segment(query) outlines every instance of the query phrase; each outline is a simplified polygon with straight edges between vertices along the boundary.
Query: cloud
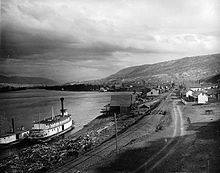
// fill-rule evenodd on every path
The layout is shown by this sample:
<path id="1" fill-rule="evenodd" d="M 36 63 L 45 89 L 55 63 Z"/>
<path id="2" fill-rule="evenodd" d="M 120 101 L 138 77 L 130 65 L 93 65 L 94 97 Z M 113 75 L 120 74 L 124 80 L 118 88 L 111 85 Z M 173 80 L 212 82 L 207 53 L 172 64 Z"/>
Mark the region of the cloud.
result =
<path id="1" fill-rule="evenodd" d="M 10 72 L 9 66 L 6 60 L 10 58 L 14 59 L 18 59 L 27 65 L 30 70 L 25 70 L 29 74 L 36 74 L 43 75 L 42 70 L 45 74 L 56 73 L 50 69 L 48 61 L 52 64 L 57 61 L 63 65 L 56 68 L 65 69 L 68 81 L 74 72 L 80 71 L 86 78 L 86 69 L 91 71 L 92 76 L 97 78 L 104 75 L 110 74 L 124 67 L 137 64 L 157 62 L 174 56 L 178 57 L 219 52 L 220 39 L 220 22 L 219 18 L 220 14 L 220 2 L 217 0 L 199 0 L 195 1 L 189 0 L 180 1 L 170 0 L 141 0 L 137 1 L 129 0 L 114 0 L 110 1 L 106 0 L 84 0 L 80 1 L 76 0 L 38 0 L 34 1 L 30 0 L 8 0 L 2 2 L 1 35 L 1 61 L 3 62 L 4 70 Z M 44 64 L 45 70 L 33 65 L 37 61 Z M 69 64 L 77 68 L 68 72 Z M 20 74 L 26 74 L 21 69 L 16 72 Z M 103 75 L 98 73 L 104 70 Z M 34 69 L 31 73 L 31 68 Z"/>

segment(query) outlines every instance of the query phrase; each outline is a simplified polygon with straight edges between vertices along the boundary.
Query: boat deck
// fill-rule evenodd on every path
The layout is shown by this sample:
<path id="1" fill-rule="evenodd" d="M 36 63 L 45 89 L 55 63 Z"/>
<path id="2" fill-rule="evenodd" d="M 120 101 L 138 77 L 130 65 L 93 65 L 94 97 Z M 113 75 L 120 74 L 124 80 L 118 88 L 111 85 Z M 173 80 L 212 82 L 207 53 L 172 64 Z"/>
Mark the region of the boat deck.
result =
<path id="1" fill-rule="evenodd" d="M 27 132 L 29 130 L 17 130 L 17 131 L 13 133 L 14 132 L 8 132 L 4 134 L 0 134 L 0 138 L 3 137 L 5 137 L 16 134 L 20 134 L 24 132 Z"/>
<path id="2" fill-rule="evenodd" d="M 70 117 L 72 115 L 68 114 L 70 115 L 61 116 L 63 115 L 57 115 L 54 117 L 53 118 L 51 117 L 45 119 L 37 122 L 34 123 L 36 124 L 40 124 L 38 123 L 43 124 L 52 124 L 56 123 L 60 121 L 62 121 Z"/>

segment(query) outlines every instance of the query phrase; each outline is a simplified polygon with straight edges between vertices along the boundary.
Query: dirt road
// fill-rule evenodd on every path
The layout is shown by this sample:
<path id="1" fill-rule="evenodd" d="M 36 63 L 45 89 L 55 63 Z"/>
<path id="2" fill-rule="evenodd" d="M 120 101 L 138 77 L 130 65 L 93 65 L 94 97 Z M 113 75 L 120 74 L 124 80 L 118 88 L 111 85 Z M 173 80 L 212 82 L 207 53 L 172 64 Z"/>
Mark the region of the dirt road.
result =
<path id="1" fill-rule="evenodd" d="M 159 165 L 170 155 L 177 149 L 177 147 L 181 141 L 181 136 L 185 135 L 184 134 L 184 124 L 181 110 L 177 104 L 180 100 L 176 100 L 174 101 L 173 102 L 173 111 L 174 125 L 174 129 L 172 137 L 164 147 L 156 153 L 149 159 L 143 164 L 134 171 L 135 172 L 151 172 Z"/>

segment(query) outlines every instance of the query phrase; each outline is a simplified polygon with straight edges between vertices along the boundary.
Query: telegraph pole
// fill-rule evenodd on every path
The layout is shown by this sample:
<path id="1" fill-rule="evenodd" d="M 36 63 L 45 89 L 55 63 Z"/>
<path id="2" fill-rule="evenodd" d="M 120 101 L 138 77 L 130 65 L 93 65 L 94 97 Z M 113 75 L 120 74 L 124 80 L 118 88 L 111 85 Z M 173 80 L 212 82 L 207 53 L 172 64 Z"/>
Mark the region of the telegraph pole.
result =
<path id="1" fill-rule="evenodd" d="M 116 145 L 116 154 L 118 154 L 118 146 L 117 133 L 117 122 L 116 113 L 114 113 L 115 127 L 115 131 Z"/>

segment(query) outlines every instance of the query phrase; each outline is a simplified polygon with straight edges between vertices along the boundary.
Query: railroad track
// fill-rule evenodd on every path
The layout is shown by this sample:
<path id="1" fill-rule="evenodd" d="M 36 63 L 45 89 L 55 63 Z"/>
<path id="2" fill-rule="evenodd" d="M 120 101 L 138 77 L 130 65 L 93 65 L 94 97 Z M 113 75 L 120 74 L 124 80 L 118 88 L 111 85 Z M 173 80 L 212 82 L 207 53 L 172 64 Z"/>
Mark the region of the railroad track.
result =
<path id="1" fill-rule="evenodd" d="M 182 141 L 182 137 L 181 137 L 184 133 L 183 125 L 183 121 L 180 109 L 179 108 L 176 104 L 172 105 L 174 106 L 175 122 L 175 127 L 174 132 L 172 137 L 165 146 L 156 153 L 149 159 L 143 164 L 137 168 L 134 172 L 134 173 L 150 172 L 151 172 L 159 165 L 170 155 L 176 150 L 178 146 L 181 142 Z M 179 136 L 178 138 L 174 138 L 178 136 Z M 181 128 L 178 128 L 179 127 Z"/>
<path id="2" fill-rule="evenodd" d="M 60 173 L 67 172 L 72 169 L 73 169 L 81 164 L 85 163 L 85 162 L 94 157 L 98 157 L 102 152 L 110 148 L 115 146 L 115 141 L 112 139 L 110 139 L 94 149 L 84 154 L 83 156 L 73 160 L 71 160 L 67 162 L 63 165 L 55 170 L 51 171 L 54 172 Z M 171 90 L 168 95 L 163 98 L 159 105 L 155 108 L 144 122 L 139 121 L 145 117 L 146 116 L 144 116 L 138 120 L 138 126 L 136 125 L 137 123 L 136 123 L 127 129 L 122 133 L 118 135 L 118 141 L 120 141 L 124 139 L 133 133 L 138 130 L 142 127 L 146 125 L 146 121 L 148 121 L 160 112 L 161 108 L 165 105 L 172 92 Z"/>

